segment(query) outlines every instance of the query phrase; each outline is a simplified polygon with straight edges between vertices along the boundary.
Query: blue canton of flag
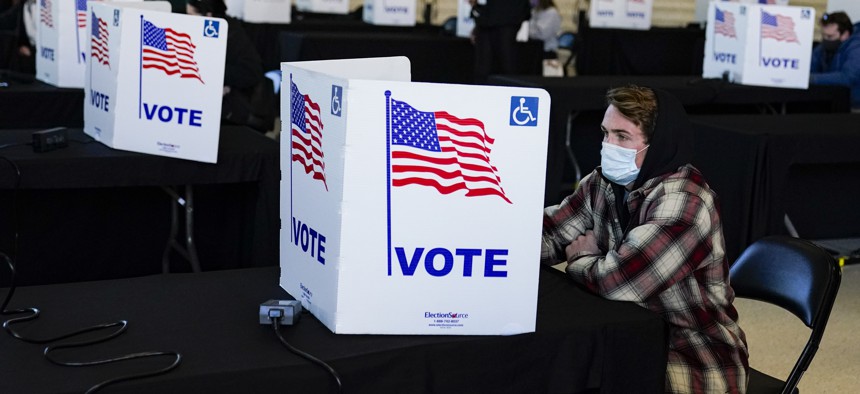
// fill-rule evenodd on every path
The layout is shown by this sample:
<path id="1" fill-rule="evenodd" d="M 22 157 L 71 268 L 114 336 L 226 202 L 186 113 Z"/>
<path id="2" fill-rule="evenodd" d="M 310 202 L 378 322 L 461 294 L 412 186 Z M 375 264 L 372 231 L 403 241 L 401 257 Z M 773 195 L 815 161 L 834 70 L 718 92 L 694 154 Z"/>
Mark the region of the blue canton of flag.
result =
<path id="1" fill-rule="evenodd" d="M 483 122 L 477 119 L 456 117 L 444 111 L 429 112 L 417 110 L 405 102 L 392 99 L 390 100 L 391 122 L 391 172 L 392 186 L 420 185 L 435 188 L 440 194 L 450 194 L 464 189 L 467 197 L 495 195 L 510 203 L 501 185 L 501 180 L 497 173 L 497 168 L 490 164 L 490 154 L 494 140 L 486 134 Z"/>
<path id="2" fill-rule="evenodd" d="M 322 148 L 322 135 L 323 127 L 321 116 L 320 106 L 311 100 L 308 95 L 302 95 L 297 86 L 291 79 L 290 83 L 291 133 L 292 161 L 302 165 L 306 174 L 311 174 L 313 179 L 321 180 L 327 191 L 325 172 L 324 154 Z"/>

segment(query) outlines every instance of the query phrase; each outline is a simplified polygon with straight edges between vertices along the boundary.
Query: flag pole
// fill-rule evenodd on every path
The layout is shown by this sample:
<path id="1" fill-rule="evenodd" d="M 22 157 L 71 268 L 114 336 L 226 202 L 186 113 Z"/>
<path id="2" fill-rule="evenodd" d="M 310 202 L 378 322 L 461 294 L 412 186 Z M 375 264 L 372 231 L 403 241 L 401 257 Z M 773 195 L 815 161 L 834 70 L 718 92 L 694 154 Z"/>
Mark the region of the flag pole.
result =
<path id="1" fill-rule="evenodd" d="M 139 119 L 142 119 L 142 112 L 141 114 L 142 108 L 142 54 L 143 38 L 144 22 L 143 15 L 140 15 L 140 33 L 139 67 Z"/>
<path id="2" fill-rule="evenodd" d="M 83 53 L 81 52 L 80 39 L 80 35 L 78 21 L 78 15 L 77 4 L 76 2 L 74 17 L 75 15 L 75 25 L 74 23 L 76 34 L 76 43 L 77 51 L 76 56 L 77 64 L 81 64 L 82 61 L 81 58 L 77 58 L 78 53 L 79 54 L 83 57 Z"/>
<path id="3" fill-rule="evenodd" d="M 385 91 L 386 103 L 386 173 L 387 213 L 387 256 L 388 260 L 387 269 L 388 276 L 392 276 L 392 267 L 391 214 L 391 112 L 391 98 L 390 100 L 391 93 L 390 89 Z"/>
<path id="4" fill-rule="evenodd" d="M 293 173 L 292 156 L 293 130 L 292 132 L 294 115 L 292 114 L 293 108 L 292 102 L 293 98 L 293 75 L 291 72 L 289 76 L 290 86 L 290 99 L 289 103 L 290 113 L 290 127 L 289 136 L 290 134 L 289 142 L 290 142 L 289 146 L 290 151 L 289 155 L 290 161 L 289 169 L 290 175 L 290 221 L 289 225 L 291 230 L 291 240 L 295 239 L 295 234 L 293 234 L 294 229 L 293 220 L 293 179 L 292 175 Z"/>

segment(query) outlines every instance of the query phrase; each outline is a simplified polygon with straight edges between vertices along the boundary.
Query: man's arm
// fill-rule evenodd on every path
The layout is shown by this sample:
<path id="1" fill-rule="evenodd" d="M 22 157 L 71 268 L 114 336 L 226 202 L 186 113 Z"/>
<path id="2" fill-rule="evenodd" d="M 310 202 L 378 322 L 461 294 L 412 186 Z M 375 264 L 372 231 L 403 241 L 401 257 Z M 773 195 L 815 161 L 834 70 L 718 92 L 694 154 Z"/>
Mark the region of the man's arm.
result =
<path id="1" fill-rule="evenodd" d="M 699 196 L 686 192 L 675 192 L 661 197 L 649 206 L 645 222 L 630 231 L 617 249 L 601 254 L 582 253 L 572 256 L 566 271 L 574 278 L 607 299 L 642 302 L 659 293 L 691 274 L 713 251 L 710 243 L 716 215 Z"/>
<path id="2" fill-rule="evenodd" d="M 541 255 L 541 263 L 550 265 L 558 263 L 566 260 L 565 248 L 580 235 L 593 228 L 594 224 L 591 200 L 596 181 L 591 181 L 600 175 L 592 174 L 584 178 L 575 192 L 563 200 L 561 204 L 545 208 L 543 220 L 543 229 Z"/>
<path id="3" fill-rule="evenodd" d="M 813 72 L 810 77 L 810 82 L 814 84 L 831 85 L 837 85 L 852 86 L 860 83 L 860 40 L 854 38 L 849 44 L 850 46 L 840 54 L 845 57 L 839 70 L 828 72 Z"/>

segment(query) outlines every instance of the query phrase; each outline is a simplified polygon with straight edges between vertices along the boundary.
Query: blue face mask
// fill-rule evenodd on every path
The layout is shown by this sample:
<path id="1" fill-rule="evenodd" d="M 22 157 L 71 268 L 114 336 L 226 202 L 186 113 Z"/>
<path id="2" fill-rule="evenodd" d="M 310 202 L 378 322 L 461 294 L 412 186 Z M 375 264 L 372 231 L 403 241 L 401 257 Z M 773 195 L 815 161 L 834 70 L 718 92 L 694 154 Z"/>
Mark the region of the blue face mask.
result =
<path id="1" fill-rule="evenodd" d="M 633 149 L 624 148 L 604 141 L 602 144 L 601 157 L 601 167 L 603 175 L 612 182 L 622 186 L 627 186 L 636 180 L 640 170 L 635 164 L 636 155 L 649 147 L 649 145 L 641 150 L 637 151 Z"/>

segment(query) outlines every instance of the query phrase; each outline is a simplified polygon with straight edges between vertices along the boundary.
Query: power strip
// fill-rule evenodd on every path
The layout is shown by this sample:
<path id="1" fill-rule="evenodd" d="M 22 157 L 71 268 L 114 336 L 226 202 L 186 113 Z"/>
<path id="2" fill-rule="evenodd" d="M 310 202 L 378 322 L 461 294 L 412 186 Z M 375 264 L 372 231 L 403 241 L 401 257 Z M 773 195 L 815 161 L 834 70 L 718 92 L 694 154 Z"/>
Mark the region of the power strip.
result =
<path id="1" fill-rule="evenodd" d="M 272 299 L 260 304 L 259 312 L 259 324 L 266 325 L 272 324 L 273 319 L 279 320 L 279 325 L 292 325 L 296 323 L 300 316 L 302 308 L 301 302 L 294 300 L 280 300 Z"/>
<path id="2" fill-rule="evenodd" d="M 40 153 L 41 152 L 46 152 L 67 147 L 68 143 L 67 131 L 65 127 L 59 127 L 50 129 L 38 131 L 32 133 L 33 147 L 34 152 Z"/>

